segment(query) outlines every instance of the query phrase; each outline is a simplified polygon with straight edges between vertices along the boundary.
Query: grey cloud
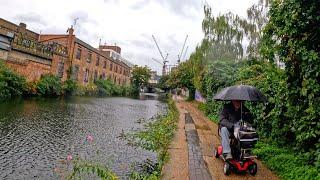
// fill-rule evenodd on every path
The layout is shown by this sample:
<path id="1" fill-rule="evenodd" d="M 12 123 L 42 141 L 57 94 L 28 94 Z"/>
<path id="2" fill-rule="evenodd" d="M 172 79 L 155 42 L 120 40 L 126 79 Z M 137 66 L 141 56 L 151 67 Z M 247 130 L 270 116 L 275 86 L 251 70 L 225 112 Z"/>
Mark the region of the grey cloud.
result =
<path id="1" fill-rule="evenodd" d="M 150 49 L 154 47 L 155 46 L 151 37 L 151 35 L 145 34 L 140 34 L 139 37 L 134 40 L 130 40 L 129 43 L 135 47 L 138 47 L 146 49 Z"/>
<path id="2" fill-rule="evenodd" d="M 140 40 L 131 40 L 130 43 L 135 47 L 147 48 L 148 49 L 152 47 L 154 45 L 150 43 L 151 42 Z"/>
<path id="3" fill-rule="evenodd" d="M 45 27 L 42 32 L 45 34 L 55 34 L 57 33 L 59 34 L 68 33 L 66 32 L 68 27 L 62 28 L 64 27 L 52 26 L 45 26 Z"/>
<path id="4" fill-rule="evenodd" d="M 85 22 L 89 21 L 89 17 L 87 12 L 81 11 L 75 11 L 77 12 L 73 12 L 70 16 L 70 18 L 69 16 L 70 20 L 74 21 L 76 18 L 78 22 L 79 21 L 86 23 Z"/>
<path id="5" fill-rule="evenodd" d="M 132 9 L 137 10 L 141 9 L 147 5 L 148 3 L 149 5 L 150 0 L 142 0 L 136 3 L 132 6 L 131 7 Z"/>
<path id="6" fill-rule="evenodd" d="M 104 0 L 105 3 L 111 3 L 109 2 L 114 3 L 118 3 L 120 1 L 118 0 Z"/>
<path id="7" fill-rule="evenodd" d="M 182 0 L 184 1 L 178 0 L 160 0 L 162 1 L 154 0 L 140 0 L 140 1 L 134 4 L 131 8 L 137 10 L 142 8 L 149 4 L 152 1 L 154 1 L 169 9 L 169 10 L 178 15 L 189 18 L 193 18 L 191 14 L 190 13 L 191 10 L 196 9 L 196 10 L 201 8 L 202 6 L 202 1 L 198 0 Z"/>
<path id="8" fill-rule="evenodd" d="M 32 23 L 41 25 L 45 26 L 46 24 L 45 20 L 38 14 L 33 12 L 31 12 L 29 13 L 19 14 L 14 17 L 16 19 L 21 22 L 28 23 Z"/>

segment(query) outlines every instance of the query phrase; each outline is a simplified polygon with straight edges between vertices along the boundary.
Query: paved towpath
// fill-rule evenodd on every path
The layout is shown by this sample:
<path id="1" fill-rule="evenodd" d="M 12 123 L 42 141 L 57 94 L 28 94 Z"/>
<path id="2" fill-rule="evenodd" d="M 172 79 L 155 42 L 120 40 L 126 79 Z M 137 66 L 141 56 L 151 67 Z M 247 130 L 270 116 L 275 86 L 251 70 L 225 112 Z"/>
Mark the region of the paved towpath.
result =
<path id="1" fill-rule="evenodd" d="M 255 177 L 248 174 L 241 175 L 233 173 L 229 176 L 225 176 L 223 173 L 223 161 L 213 157 L 213 147 L 217 147 L 220 143 L 219 137 L 217 134 L 217 125 L 211 121 L 201 112 L 197 108 L 197 104 L 184 101 L 176 98 L 176 104 L 180 114 L 179 118 L 178 127 L 174 139 L 169 148 L 169 154 L 170 158 L 163 168 L 162 179 L 201 180 L 214 179 L 212 180 L 221 179 L 271 179 L 269 180 L 279 179 L 278 177 L 262 164 L 259 160 L 255 160 L 258 165 L 258 171 Z"/>

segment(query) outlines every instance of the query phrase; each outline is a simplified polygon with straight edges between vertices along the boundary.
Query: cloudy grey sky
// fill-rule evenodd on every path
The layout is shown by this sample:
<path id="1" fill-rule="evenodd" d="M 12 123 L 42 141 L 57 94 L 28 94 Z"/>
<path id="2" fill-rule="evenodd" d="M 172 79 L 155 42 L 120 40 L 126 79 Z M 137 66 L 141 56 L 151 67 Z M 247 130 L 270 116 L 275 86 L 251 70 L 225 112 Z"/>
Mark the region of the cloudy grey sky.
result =
<path id="1" fill-rule="evenodd" d="M 161 65 L 153 61 L 152 58 L 161 59 L 157 49 L 152 39 L 152 34 L 156 37 L 159 45 L 163 53 L 169 53 L 168 59 L 170 64 L 177 63 L 177 56 L 181 50 L 186 35 L 189 36 L 186 46 L 189 46 L 186 58 L 188 58 L 190 54 L 201 41 L 203 36 L 201 28 L 201 24 L 203 17 L 203 6 L 205 1 L 212 7 L 214 14 L 224 13 L 230 11 L 242 16 L 246 16 L 246 9 L 258 0 L 151 0 L 48 0 L 0 0 L 0 17 L 17 24 L 24 21 L 27 25 L 27 28 L 36 32 L 61 34 L 66 32 L 67 28 L 73 23 L 73 19 L 78 18 L 75 34 L 81 39 L 97 48 L 101 38 L 103 43 L 119 45 L 122 49 L 122 55 L 134 64 L 143 65 L 147 65 L 161 74 Z"/>

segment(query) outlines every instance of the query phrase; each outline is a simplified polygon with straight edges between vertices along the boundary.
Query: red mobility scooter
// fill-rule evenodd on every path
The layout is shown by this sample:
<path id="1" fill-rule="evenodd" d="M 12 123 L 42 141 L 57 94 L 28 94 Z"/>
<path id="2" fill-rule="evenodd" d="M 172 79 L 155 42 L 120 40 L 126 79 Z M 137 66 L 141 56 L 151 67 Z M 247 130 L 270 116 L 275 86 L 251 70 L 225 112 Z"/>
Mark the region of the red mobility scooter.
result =
<path id="1" fill-rule="evenodd" d="M 256 132 L 254 128 L 250 125 L 246 123 L 241 123 L 240 128 L 235 129 L 235 133 L 230 137 L 230 143 L 231 151 L 233 159 L 228 160 L 224 157 L 223 153 L 223 149 L 221 145 L 216 149 L 214 151 L 214 155 L 216 158 L 220 158 L 225 162 L 223 170 L 225 175 L 229 175 L 231 171 L 234 172 L 239 173 L 243 173 L 248 172 L 252 175 L 255 175 L 257 172 L 257 165 L 254 161 L 255 156 L 252 155 L 252 149 L 256 143 L 258 139 L 257 133 Z"/>
<path id="2" fill-rule="evenodd" d="M 257 172 L 257 165 L 254 161 L 254 157 L 251 152 L 258 139 L 258 136 L 254 128 L 249 124 L 241 120 L 240 119 L 240 127 L 235 128 L 234 133 L 231 135 L 230 140 L 231 153 L 233 158 L 227 160 L 223 154 L 223 150 L 221 144 L 214 152 L 214 157 L 223 159 L 225 163 L 224 166 L 224 174 L 229 175 L 231 171 L 239 173 L 248 171 L 251 175 L 255 175 Z M 267 98 L 256 88 L 252 86 L 244 85 L 239 85 L 235 86 L 231 86 L 223 89 L 215 95 L 213 99 L 221 101 L 241 100 L 241 118 L 242 120 L 242 101 L 246 101 L 267 102 Z"/>

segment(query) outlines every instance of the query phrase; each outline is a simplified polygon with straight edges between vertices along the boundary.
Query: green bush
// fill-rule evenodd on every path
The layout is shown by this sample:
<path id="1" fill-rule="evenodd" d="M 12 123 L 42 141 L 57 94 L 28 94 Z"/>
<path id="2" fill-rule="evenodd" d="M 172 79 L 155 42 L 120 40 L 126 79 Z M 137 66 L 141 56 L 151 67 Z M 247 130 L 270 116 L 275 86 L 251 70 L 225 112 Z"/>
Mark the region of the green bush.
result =
<path id="1" fill-rule="evenodd" d="M 93 178 L 92 175 L 95 175 L 95 177 L 99 177 L 99 179 L 107 180 L 115 180 L 119 179 L 109 168 L 99 164 L 94 163 L 87 161 L 79 160 L 77 160 L 73 162 L 73 166 L 72 171 L 68 176 L 66 179 L 69 180 L 77 179 L 81 179 L 84 177 L 89 177 Z"/>
<path id="2" fill-rule="evenodd" d="M 310 161 L 319 166 L 320 158 L 320 123 L 319 119 L 320 115 L 320 108 L 319 104 L 320 100 L 320 38 L 319 34 L 320 28 L 318 25 L 320 23 L 319 12 L 319 0 L 311 0 L 306 2 L 299 0 L 287 0 L 285 1 L 271 1 L 270 9 L 268 14 L 269 20 L 263 32 L 261 51 L 262 57 L 272 62 L 278 60 L 284 63 L 285 67 L 284 71 L 286 84 L 285 89 L 286 97 L 284 102 L 279 102 L 276 113 L 280 113 L 284 117 L 278 120 L 287 122 L 282 129 L 278 129 L 278 131 L 287 131 L 286 139 L 292 142 L 294 148 L 305 153 L 310 154 Z"/>
<path id="3" fill-rule="evenodd" d="M 1 59 L 0 62 L 0 101 L 5 99 L 9 99 L 14 97 L 21 96 L 26 90 L 27 86 L 26 79 L 23 77 L 17 74 L 5 66 Z"/>
<path id="4" fill-rule="evenodd" d="M 46 74 L 44 75 L 43 75 L 37 84 L 37 88 L 36 88 L 39 95 L 44 96 L 58 96 L 62 95 L 63 91 L 62 90 L 62 83 L 59 77 L 56 76 L 51 74 Z"/>
<path id="5" fill-rule="evenodd" d="M 74 95 L 76 92 L 78 88 L 78 84 L 75 80 L 69 79 L 65 81 L 64 80 L 62 87 L 62 91 L 63 89 L 64 94 L 69 95 Z"/>
<path id="6" fill-rule="evenodd" d="M 133 94 L 134 90 L 132 86 L 128 86 L 128 85 L 121 86 L 114 84 L 111 80 L 107 79 L 106 80 L 100 79 L 95 81 L 95 85 L 97 86 L 98 91 L 98 95 L 101 96 L 129 96 Z"/>
<path id="7" fill-rule="evenodd" d="M 272 145 L 259 141 L 254 150 L 254 152 L 258 157 L 260 159 L 272 170 L 276 172 L 281 178 L 290 180 L 293 179 L 303 179 L 307 180 L 312 179 L 320 179 L 320 169 L 313 166 L 308 165 L 307 158 L 303 156 L 288 149 L 278 147 L 277 145 Z"/>
<path id="8" fill-rule="evenodd" d="M 116 90 L 115 89 L 115 84 L 110 80 L 109 79 L 105 80 L 100 79 L 95 81 L 95 85 L 97 86 L 98 90 L 98 95 L 103 96 L 110 96 L 114 95 Z"/>
<path id="9" fill-rule="evenodd" d="M 166 115 L 159 116 L 155 118 L 155 120 L 148 123 L 144 126 L 144 130 L 136 132 L 133 134 L 128 135 L 128 139 L 131 143 L 135 145 L 151 151 L 157 152 L 157 156 L 158 160 L 156 167 L 155 166 L 151 172 L 138 173 L 136 172 L 132 173 L 132 178 L 145 179 L 159 179 L 161 173 L 162 167 L 168 158 L 168 148 L 174 136 L 177 120 L 179 114 L 174 102 L 171 98 L 168 102 L 169 109 Z"/>

